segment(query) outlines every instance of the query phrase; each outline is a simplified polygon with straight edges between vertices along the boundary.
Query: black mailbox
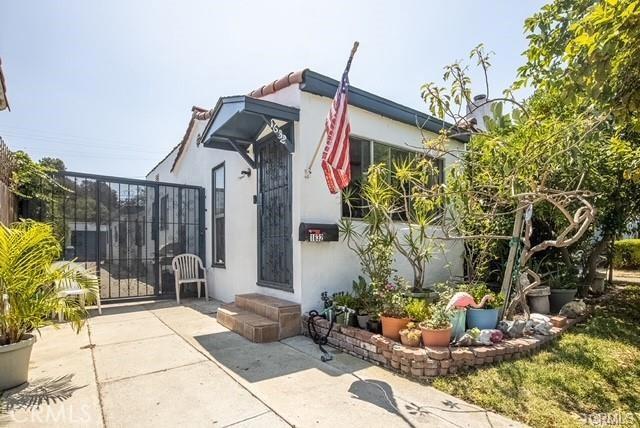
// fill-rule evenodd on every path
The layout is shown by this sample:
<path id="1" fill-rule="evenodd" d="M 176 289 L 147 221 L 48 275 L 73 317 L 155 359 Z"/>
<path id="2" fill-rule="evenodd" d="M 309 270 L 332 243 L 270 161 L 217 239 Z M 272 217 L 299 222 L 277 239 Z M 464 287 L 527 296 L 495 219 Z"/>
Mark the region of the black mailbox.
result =
<path id="1" fill-rule="evenodd" d="M 300 223 L 299 230 L 299 241 L 322 242 L 339 241 L 339 232 L 337 224 L 304 223 Z"/>

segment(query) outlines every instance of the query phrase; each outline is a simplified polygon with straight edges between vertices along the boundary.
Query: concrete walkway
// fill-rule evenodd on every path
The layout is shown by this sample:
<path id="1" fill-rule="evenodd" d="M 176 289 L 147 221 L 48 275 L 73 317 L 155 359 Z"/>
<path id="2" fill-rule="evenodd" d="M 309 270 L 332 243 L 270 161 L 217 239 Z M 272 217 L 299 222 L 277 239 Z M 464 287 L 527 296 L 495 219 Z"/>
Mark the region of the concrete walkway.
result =
<path id="1" fill-rule="evenodd" d="M 487 427 L 520 426 L 507 418 L 488 412 L 426 386 L 413 382 L 346 354 L 335 354 L 335 359 L 327 364 L 320 361 L 318 349 L 310 340 L 300 336 L 270 344 L 254 344 L 218 324 L 215 319 L 216 304 L 202 301 L 186 301 L 181 307 L 167 301 L 141 305 L 121 306 L 104 309 L 103 315 L 91 318 L 86 329 L 76 336 L 67 325 L 59 329 L 47 328 L 34 348 L 29 384 L 5 394 L 0 426 L 175 427 L 220 426 L 249 427 L 374 426 Z"/>

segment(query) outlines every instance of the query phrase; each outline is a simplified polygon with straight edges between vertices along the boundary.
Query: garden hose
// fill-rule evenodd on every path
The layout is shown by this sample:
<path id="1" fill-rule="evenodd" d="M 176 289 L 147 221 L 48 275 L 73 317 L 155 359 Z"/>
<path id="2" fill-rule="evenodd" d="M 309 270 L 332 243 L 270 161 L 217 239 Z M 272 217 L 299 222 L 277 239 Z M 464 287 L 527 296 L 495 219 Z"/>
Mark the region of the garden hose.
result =
<path id="1" fill-rule="evenodd" d="M 327 332 L 324 336 L 319 333 L 316 328 L 315 319 L 318 318 L 323 318 L 323 316 L 315 310 L 310 310 L 307 323 L 308 331 L 309 335 L 313 342 L 318 345 L 321 352 L 322 352 L 321 359 L 324 362 L 331 361 L 333 358 L 329 352 L 322 345 L 327 345 L 328 341 L 328 337 L 332 330 L 334 323 L 335 316 L 329 317 L 330 325 Z M 329 308 L 324 310 L 323 314 L 327 312 Z M 335 315 L 342 313 L 342 311 L 338 311 Z"/>

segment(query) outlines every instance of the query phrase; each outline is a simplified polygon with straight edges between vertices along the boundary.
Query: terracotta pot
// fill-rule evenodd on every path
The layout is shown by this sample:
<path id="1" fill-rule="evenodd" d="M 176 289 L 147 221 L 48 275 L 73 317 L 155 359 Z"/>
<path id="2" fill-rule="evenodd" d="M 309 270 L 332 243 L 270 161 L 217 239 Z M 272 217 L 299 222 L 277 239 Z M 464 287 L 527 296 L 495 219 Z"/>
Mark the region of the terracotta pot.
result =
<path id="1" fill-rule="evenodd" d="M 451 339 L 452 331 L 452 325 L 445 329 L 432 329 L 421 326 L 420 327 L 422 334 L 422 341 L 424 346 L 445 347 L 449 345 Z"/>
<path id="2" fill-rule="evenodd" d="M 419 347 L 420 345 L 421 336 L 417 335 L 413 340 L 409 338 L 408 334 L 408 330 L 402 330 L 400 333 L 400 339 L 402 344 L 406 346 L 415 347 Z"/>
<path id="3" fill-rule="evenodd" d="M 410 322 L 410 318 L 395 318 L 391 317 L 381 316 L 382 330 L 383 336 L 396 341 L 400 341 L 400 335 L 399 331 L 405 328 L 408 323 Z"/>

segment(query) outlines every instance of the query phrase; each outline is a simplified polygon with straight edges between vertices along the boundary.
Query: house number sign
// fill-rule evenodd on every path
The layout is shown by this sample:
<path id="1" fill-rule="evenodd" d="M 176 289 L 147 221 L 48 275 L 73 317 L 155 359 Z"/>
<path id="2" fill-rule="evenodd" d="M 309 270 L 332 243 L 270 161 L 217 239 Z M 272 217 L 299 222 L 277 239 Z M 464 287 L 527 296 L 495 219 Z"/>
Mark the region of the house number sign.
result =
<path id="1" fill-rule="evenodd" d="M 324 233 L 319 229 L 310 229 L 308 230 L 309 238 L 309 242 L 320 242 L 324 241 Z"/>
<path id="2" fill-rule="evenodd" d="M 268 123 L 271 129 L 280 143 L 286 146 L 288 145 L 288 141 L 286 136 L 282 131 L 277 124 L 274 119 L 271 119 Z"/>
<path id="3" fill-rule="evenodd" d="M 339 240 L 339 232 L 337 224 L 309 223 L 301 222 L 299 229 L 299 240 L 316 243 L 327 242 L 334 242 Z"/>

